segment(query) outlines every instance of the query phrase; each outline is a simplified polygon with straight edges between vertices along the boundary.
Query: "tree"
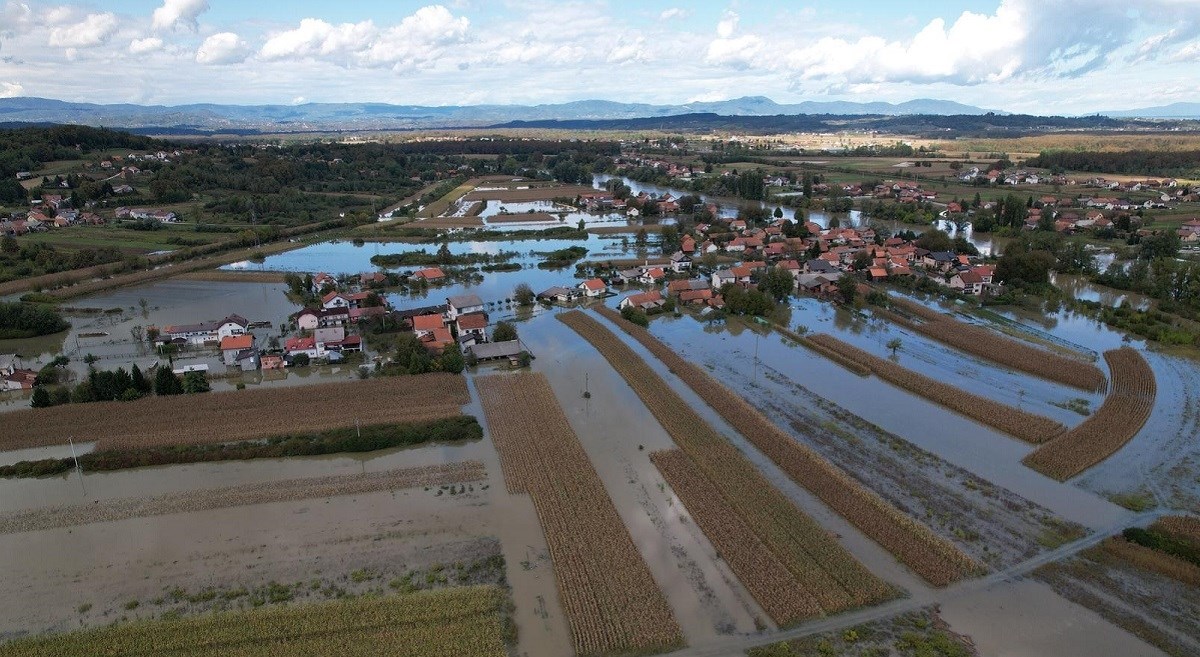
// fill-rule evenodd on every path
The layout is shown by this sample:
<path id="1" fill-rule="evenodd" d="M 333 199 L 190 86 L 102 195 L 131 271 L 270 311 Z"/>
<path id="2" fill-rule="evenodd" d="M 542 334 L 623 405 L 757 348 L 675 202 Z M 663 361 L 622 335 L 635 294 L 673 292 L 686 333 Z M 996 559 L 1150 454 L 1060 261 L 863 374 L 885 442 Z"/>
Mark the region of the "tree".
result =
<path id="1" fill-rule="evenodd" d="M 143 326 L 139 325 L 136 325 L 130 328 L 130 334 L 133 340 L 138 344 L 139 348 L 143 346 L 141 343 L 143 342 L 145 335 Z"/>
<path id="2" fill-rule="evenodd" d="M 837 291 L 843 303 L 847 305 L 854 305 L 857 300 L 858 294 L 858 280 L 853 276 L 849 274 L 843 274 L 836 282 Z"/>
<path id="3" fill-rule="evenodd" d="M 515 327 L 512 323 L 505 321 L 499 321 L 496 325 L 493 331 L 493 341 L 499 342 L 515 340 L 519 338 Z"/>
<path id="4" fill-rule="evenodd" d="M 15 238 L 12 235 L 6 234 L 0 240 L 0 251 L 1 251 L 7 254 L 14 254 L 19 252 L 20 248 Z"/>
<path id="5" fill-rule="evenodd" d="M 464 357 L 458 345 L 453 345 L 445 348 L 440 360 L 440 368 L 442 371 L 454 374 L 458 374 L 463 371 L 465 364 Z"/>
<path id="6" fill-rule="evenodd" d="M 773 216 L 778 219 L 783 218 L 784 215 L 782 210 L 781 207 L 777 206 L 774 211 Z"/>
<path id="7" fill-rule="evenodd" d="M 294 355 L 291 362 L 292 366 L 299 367 L 306 367 L 310 365 L 311 359 L 309 355 L 304 353 Z"/>
<path id="8" fill-rule="evenodd" d="M 772 267 L 764 275 L 759 284 L 759 289 L 768 294 L 778 302 L 786 299 L 793 291 L 795 281 L 791 273 L 781 267 Z"/>
<path id="9" fill-rule="evenodd" d="M 637 232 L 635 236 L 635 246 L 640 248 L 645 247 L 648 241 L 648 236 L 647 232 L 644 228 L 640 228 Z"/>
<path id="10" fill-rule="evenodd" d="M 522 282 L 515 286 L 513 296 L 519 306 L 529 306 L 533 304 L 535 300 L 535 295 L 532 289 L 528 283 Z"/>
<path id="11" fill-rule="evenodd" d="M 151 383 L 146 378 L 138 366 L 135 363 L 132 367 L 130 375 L 131 387 L 141 394 L 146 394 L 151 392 Z"/>
<path id="12" fill-rule="evenodd" d="M 49 393 L 45 387 L 39 386 L 34 388 L 31 401 L 31 408 L 44 408 L 52 405 L 52 401 Z"/>
<path id="13" fill-rule="evenodd" d="M 432 368 L 432 363 L 427 350 L 423 348 L 412 351 L 408 364 L 408 373 L 411 375 L 417 375 L 429 372 Z"/>
<path id="14" fill-rule="evenodd" d="M 893 338 L 888 341 L 886 345 L 888 349 L 890 349 L 893 357 L 895 357 L 897 350 L 902 347 L 902 340 L 899 338 Z"/>
<path id="15" fill-rule="evenodd" d="M 853 260 L 852 266 L 855 271 L 866 271 L 873 263 L 872 253 L 866 249 L 861 249 L 856 254 Z"/>
<path id="16" fill-rule="evenodd" d="M 999 282 L 1019 287 L 1031 287 L 1049 284 L 1049 271 L 1054 268 L 1056 261 L 1055 256 L 1048 251 L 1036 250 L 1025 252 L 1014 250 L 1010 247 L 999 259 L 995 272 L 995 277 Z"/>
<path id="17" fill-rule="evenodd" d="M 160 364 L 155 371 L 155 375 L 154 392 L 158 395 L 177 395 L 183 393 L 182 383 L 178 376 L 173 373 L 169 366 L 165 366 Z"/>
<path id="18" fill-rule="evenodd" d="M 630 322 L 643 327 L 647 327 L 649 324 L 649 319 L 645 312 L 639 308 L 632 306 L 627 306 L 621 310 L 623 318 Z"/>
<path id="19" fill-rule="evenodd" d="M 953 241 L 946 232 L 936 229 L 930 229 L 922 234 L 915 243 L 917 247 L 925 249 L 934 252 L 952 251 L 954 247 Z"/>
<path id="20" fill-rule="evenodd" d="M 183 392 L 190 394 L 209 392 L 211 388 L 210 384 L 204 372 L 200 371 L 192 371 L 186 373 L 183 378 L 182 385 Z"/>

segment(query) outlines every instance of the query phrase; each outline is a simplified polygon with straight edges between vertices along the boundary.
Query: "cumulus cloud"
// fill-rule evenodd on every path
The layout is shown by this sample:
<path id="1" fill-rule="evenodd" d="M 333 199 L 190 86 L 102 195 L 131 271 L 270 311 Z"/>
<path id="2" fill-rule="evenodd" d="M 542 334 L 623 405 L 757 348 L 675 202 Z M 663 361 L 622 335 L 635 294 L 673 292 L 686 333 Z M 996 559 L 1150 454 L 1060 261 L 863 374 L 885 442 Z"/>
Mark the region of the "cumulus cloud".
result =
<path id="1" fill-rule="evenodd" d="M 245 60 L 250 55 L 250 49 L 247 43 L 235 33 L 229 32 L 222 32 L 210 36 L 204 41 L 196 52 L 195 62 L 206 65 L 221 65 L 238 63 Z"/>
<path id="2" fill-rule="evenodd" d="M 372 67 L 410 68 L 425 65 L 437 60 L 443 48 L 464 42 L 469 28 L 469 20 L 465 17 L 457 17 L 441 4 L 421 8 L 395 25 L 381 28 L 369 20 L 356 23 L 332 24 L 320 19 L 304 18 L 296 28 L 272 34 L 258 52 L 264 61 L 314 58 L 346 65 L 354 64 Z"/>
<path id="3" fill-rule="evenodd" d="M 128 49 L 131 54 L 137 55 L 144 54 L 162 49 L 164 45 L 163 39 L 155 37 L 146 37 L 148 38 L 135 39 L 130 42 Z"/>
<path id="4" fill-rule="evenodd" d="M 688 10 L 677 7 L 672 7 L 661 12 L 660 17 L 661 20 L 681 19 L 686 18 L 689 14 Z"/>
<path id="5" fill-rule="evenodd" d="M 0 81 L 0 98 L 9 98 L 24 96 L 24 88 L 20 83 L 8 81 Z"/>
<path id="6" fill-rule="evenodd" d="M 27 4 L 13 0 L 8 0 L 0 11 L 0 35 L 11 36 L 23 32 L 32 24 L 33 12 Z"/>
<path id="7" fill-rule="evenodd" d="M 717 38 L 710 42 L 706 52 L 705 61 L 711 64 L 722 66 L 747 67 L 753 64 L 764 48 L 765 42 L 760 36 L 749 34 L 735 37 L 740 19 L 737 13 L 728 10 L 717 24 Z"/>
<path id="8" fill-rule="evenodd" d="M 87 16 L 80 22 L 61 26 L 51 29 L 48 42 L 52 46 L 64 47 L 73 49 L 95 47 L 108 42 L 118 28 L 118 19 L 114 14 L 110 13 L 92 14 Z"/>
<path id="9" fill-rule="evenodd" d="M 198 16 L 209 9 L 209 4 L 207 0 L 164 0 L 163 5 L 155 9 L 152 15 L 152 26 L 154 30 L 163 31 L 173 30 L 179 27 L 195 32 L 198 28 Z"/>

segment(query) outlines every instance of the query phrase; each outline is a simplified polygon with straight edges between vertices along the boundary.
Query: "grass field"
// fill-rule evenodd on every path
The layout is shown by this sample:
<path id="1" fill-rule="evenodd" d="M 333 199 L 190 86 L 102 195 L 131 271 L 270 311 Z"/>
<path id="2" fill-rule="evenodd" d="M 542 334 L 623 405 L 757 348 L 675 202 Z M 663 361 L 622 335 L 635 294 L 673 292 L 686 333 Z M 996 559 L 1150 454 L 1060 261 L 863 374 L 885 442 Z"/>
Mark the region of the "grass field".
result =
<path id="1" fill-rule="evenodd" d="M 225 612 L 167 621 L 142 621 L 55 636 L 20 640 L 0 646 L 0 657 L 64 657 L 106 655 L 184 655 L 218 657 L 272 657 L 284 655 L 321 655 L 368 656 L 388 654 L 422 657 L 457 655 L 476 657 L 507 657 L 506 638 L 511 637 L 507 615 L 508 598 L 504 590 L 494 585 L 443 589 L 379 597 L 367 597 L 306 605 L 261 608 L 242 612 Z"/>
<path id="2" fill-rule="evenodd" d="M 228 233 L 213 233 L 197 232 L 190 226 L 166 227 L 157 231 L 137 231 L 112 225 L 99 226 L 76 226 L 39 233 L 32 233 L 19 238 L 19 242 L 43 243 L 71 251 L 87 248 L 118 248 L 130 253 L 143 253 L 176 249 L 228 240 L 235 235 Z M 171 243 L 171 239 L 185 240 L 187 244 Z"/>
<path id="3" fill-rule="evenodd" d="M 432 202 L 419 211 L 418 218 L 427 218 L 436 217 L 446 212 L 454 202 L 465 196 L 467 193 L 472 191 L 483 180 L 480 178 L 472 178 L 452 190 L 439 199 Z"/>

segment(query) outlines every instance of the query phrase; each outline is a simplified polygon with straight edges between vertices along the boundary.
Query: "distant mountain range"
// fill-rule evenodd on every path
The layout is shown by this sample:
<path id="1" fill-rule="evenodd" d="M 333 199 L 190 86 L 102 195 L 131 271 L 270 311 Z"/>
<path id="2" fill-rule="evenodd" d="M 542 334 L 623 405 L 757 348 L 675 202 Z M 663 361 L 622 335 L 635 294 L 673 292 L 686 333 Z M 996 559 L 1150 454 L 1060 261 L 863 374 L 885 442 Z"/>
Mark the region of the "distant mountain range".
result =
<path id="1" fill-rule="evenodd" d="M 701 102 L 678 105 L 659 105 L 593 100 L 541 105 L 411 106 L 376 103 L 313 103 L 297 105 L 234 105 L 200 104 L 169 106 L 77 103 L 30 97 L 0 99 L 0 123 L 67 123 L 151 131 L 156 128 L 177 132 L 283 132 L 405 129 L 490 126 L 515 121 L 590 121 L 666 117 L 690 114 L 714 114 L 726 116 L 823 115 L 984 115 L 988 110 L 944 100 L 919 99 L 897 104 L 882 102 L 860 103 L 840 101 L 779 104 L 766 97 L 756 96 L 713 102 Z"/>
<path id="2" fill-rule="evenodd" d="M 1105 111 L 1098 114 L 1116 118 L 1181 119 L 1200 119 L 1200 103 L 1178 102 L 1172 104 L 1138 109 Z"/>

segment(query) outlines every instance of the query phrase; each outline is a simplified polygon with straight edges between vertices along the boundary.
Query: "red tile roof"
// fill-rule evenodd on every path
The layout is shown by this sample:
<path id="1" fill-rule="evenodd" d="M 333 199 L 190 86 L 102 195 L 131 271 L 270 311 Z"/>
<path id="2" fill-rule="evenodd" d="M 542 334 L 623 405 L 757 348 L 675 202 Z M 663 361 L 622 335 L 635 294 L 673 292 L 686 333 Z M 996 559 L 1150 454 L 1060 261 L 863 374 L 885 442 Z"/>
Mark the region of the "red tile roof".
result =
<path id="1" fill-rule="evenodd" d="M 220 346 L 221 351 L 230 350 L 241 350 L 253 348 L 254 335 L 250 334 L 241 334 L 243 335 L 228 336 L 221 339 Z"/>

